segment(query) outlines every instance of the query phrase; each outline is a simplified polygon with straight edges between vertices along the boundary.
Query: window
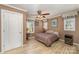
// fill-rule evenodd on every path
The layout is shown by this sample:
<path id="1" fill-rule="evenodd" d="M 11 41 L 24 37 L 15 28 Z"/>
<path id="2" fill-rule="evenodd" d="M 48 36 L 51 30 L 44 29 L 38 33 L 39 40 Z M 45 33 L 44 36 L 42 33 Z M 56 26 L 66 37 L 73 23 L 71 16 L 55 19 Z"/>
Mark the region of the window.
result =
<path id="1" fill-rule="evenodd" d="M 52 22 L 51 25 L 53 28 L 57 28 L 58 23 L 57 25 L 58 22 L 57 19 L 54 19 L 50 22 Z"/>
<path id="2" fill-rule="evenodd" d="M 71 17 L 73 18 L 68 18 L 64 19 L 64 30 L 67 31 L 75 31 L 75 17 Z"/>
<path id="3" fill-rule="evenodd" d="M 33 20 L 29 20 L 28 19 L 27 24 L 28 33 L 34 33 L 34 25 L 35 27 L 34 22 Z"/>

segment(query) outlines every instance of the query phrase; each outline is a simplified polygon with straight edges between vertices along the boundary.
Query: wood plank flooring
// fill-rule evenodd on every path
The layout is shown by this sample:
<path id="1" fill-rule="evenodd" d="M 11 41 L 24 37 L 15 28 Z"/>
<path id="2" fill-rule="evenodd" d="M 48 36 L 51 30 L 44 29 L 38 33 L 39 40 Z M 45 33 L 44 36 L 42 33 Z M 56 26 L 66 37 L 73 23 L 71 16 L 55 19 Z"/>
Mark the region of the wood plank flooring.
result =
<path id="1" fill-rule="evenodd" d="M 27 43 L 28 44 L 26 44 L 22 47 L 15 49 L 14 49 L 10 51 L 5 52 L 5 54 L 75 54 L 79 52 L 76 47 L 75 45 L 71 46 L 66 44 L 63 43 L 65 42 L 59 41 L 55 41 L 57 42 L 53 43 L 51 47 L 47 47 L 43 44 L 37 41 L 33 38 L 30 38 Z"/>

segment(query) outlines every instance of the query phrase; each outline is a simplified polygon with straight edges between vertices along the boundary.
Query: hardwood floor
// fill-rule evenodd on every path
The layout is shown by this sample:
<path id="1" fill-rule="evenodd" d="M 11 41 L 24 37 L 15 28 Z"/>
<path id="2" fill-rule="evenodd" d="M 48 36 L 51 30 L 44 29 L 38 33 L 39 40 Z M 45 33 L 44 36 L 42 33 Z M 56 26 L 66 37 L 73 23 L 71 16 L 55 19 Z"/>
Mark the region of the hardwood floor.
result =
<path id="1" fill-rule="evenodd" d="M 5 54 L 73 54 L 78 53 L 78 51 L 75 45 L 71 46 L 66 44 L 63 43 L 65 42 L 59 41 L 58 41 L 54 43 L 53 43 L 51 47 L 47 47 L 43 44 L 37 41 L 33 38 L 30 38 L 27 43 L 28 44 L 26 44 L 22 47 L 15 49 L 14 49 L 10 51 L 5 52 Z"/>

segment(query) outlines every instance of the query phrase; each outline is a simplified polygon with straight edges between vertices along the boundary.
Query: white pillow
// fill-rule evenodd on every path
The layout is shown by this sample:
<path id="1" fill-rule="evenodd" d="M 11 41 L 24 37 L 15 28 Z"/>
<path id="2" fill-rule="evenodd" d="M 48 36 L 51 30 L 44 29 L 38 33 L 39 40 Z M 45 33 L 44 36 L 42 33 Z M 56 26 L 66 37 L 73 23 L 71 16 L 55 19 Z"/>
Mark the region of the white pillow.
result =
<path id="1" fill-rule="evenodd" d="M 59 38 L 59 33 L 58 32 L 54 32 L 54 34 L 56 34 Z"/>
<path id="2" fill-rule="evenodd" d="M 46 31 L 46 33 L 53 33 L 55 32 L 51 30 L 47 30 L 49 31 Z"/>

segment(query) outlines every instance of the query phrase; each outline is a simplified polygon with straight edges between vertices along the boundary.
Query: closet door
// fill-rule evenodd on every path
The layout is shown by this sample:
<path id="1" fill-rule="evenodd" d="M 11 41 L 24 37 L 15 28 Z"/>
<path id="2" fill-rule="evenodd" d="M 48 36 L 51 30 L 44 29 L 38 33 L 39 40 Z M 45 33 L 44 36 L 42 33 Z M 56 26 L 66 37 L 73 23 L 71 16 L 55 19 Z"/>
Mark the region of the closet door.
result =
<path id="1" fill-rule="evenodd" d="M 9 12 L 5 10 L 1 10 L 1 19 L 2 23 L 1 21 L 2 25 L 2 29 L 1 27 L 2 31 L 1 30 L 2 34 L 2 43 L 1 41 L 2 45 L 2 51 L 6 51 L 10 49 L 11 49 L 11 43 L 9 37 L 9 21 L 10 17 L 9 19 L 10 15 Z"/>
<path id="2" fill-rule="evenodd" d="M 23 42 L 22 39 L 23 41 L 23 33 L 22 35 L 23 31 L 22 29 L 23 29 L 22 23 L 23 25 L 23 18 L 22 14 L 18 13 L 13 13 L 16 14 L 12 17 L 10 18 L 13 19 L 9 21 L 12 22 L 11 25 L 10 30 L 12 31 L 10 33 L 12 37 L 11 36 L 12 40 L 12 48 L 16 48 L 22 46 Z M 12 13 L 12 15 L 13 15 L 13 14 Z"/>
<path id="3" fill-rule="evenodd" d="M 3 28 L 2 31 L 3 29 L 2 35 L 3 33 L 2 37 L 3 35 L 2 40 L 3 41 L 2 44 L 3 46 L 2 47 L 4 51 L 5 51 L 16 48 L 22 46 L 23 42 L 22 39 L 23 41 L 23 15 L 19 13 L 15 12 L 14 12 L 3 10 L 2 15 L 3 13 L 2 18 L 2 22 L 3 26 L 1 27 Z"/>
<path id="4" fill-rule="evenodd" d="M 19 47 L 23 45 L 23 14 L 19 13 L 17 13 L 18 19 L 18 25 L 19 23 L 18 29 L 19 27 L 18 32 L 19 32 L 18 35 L 18 43 L 17 47 Z"/>

